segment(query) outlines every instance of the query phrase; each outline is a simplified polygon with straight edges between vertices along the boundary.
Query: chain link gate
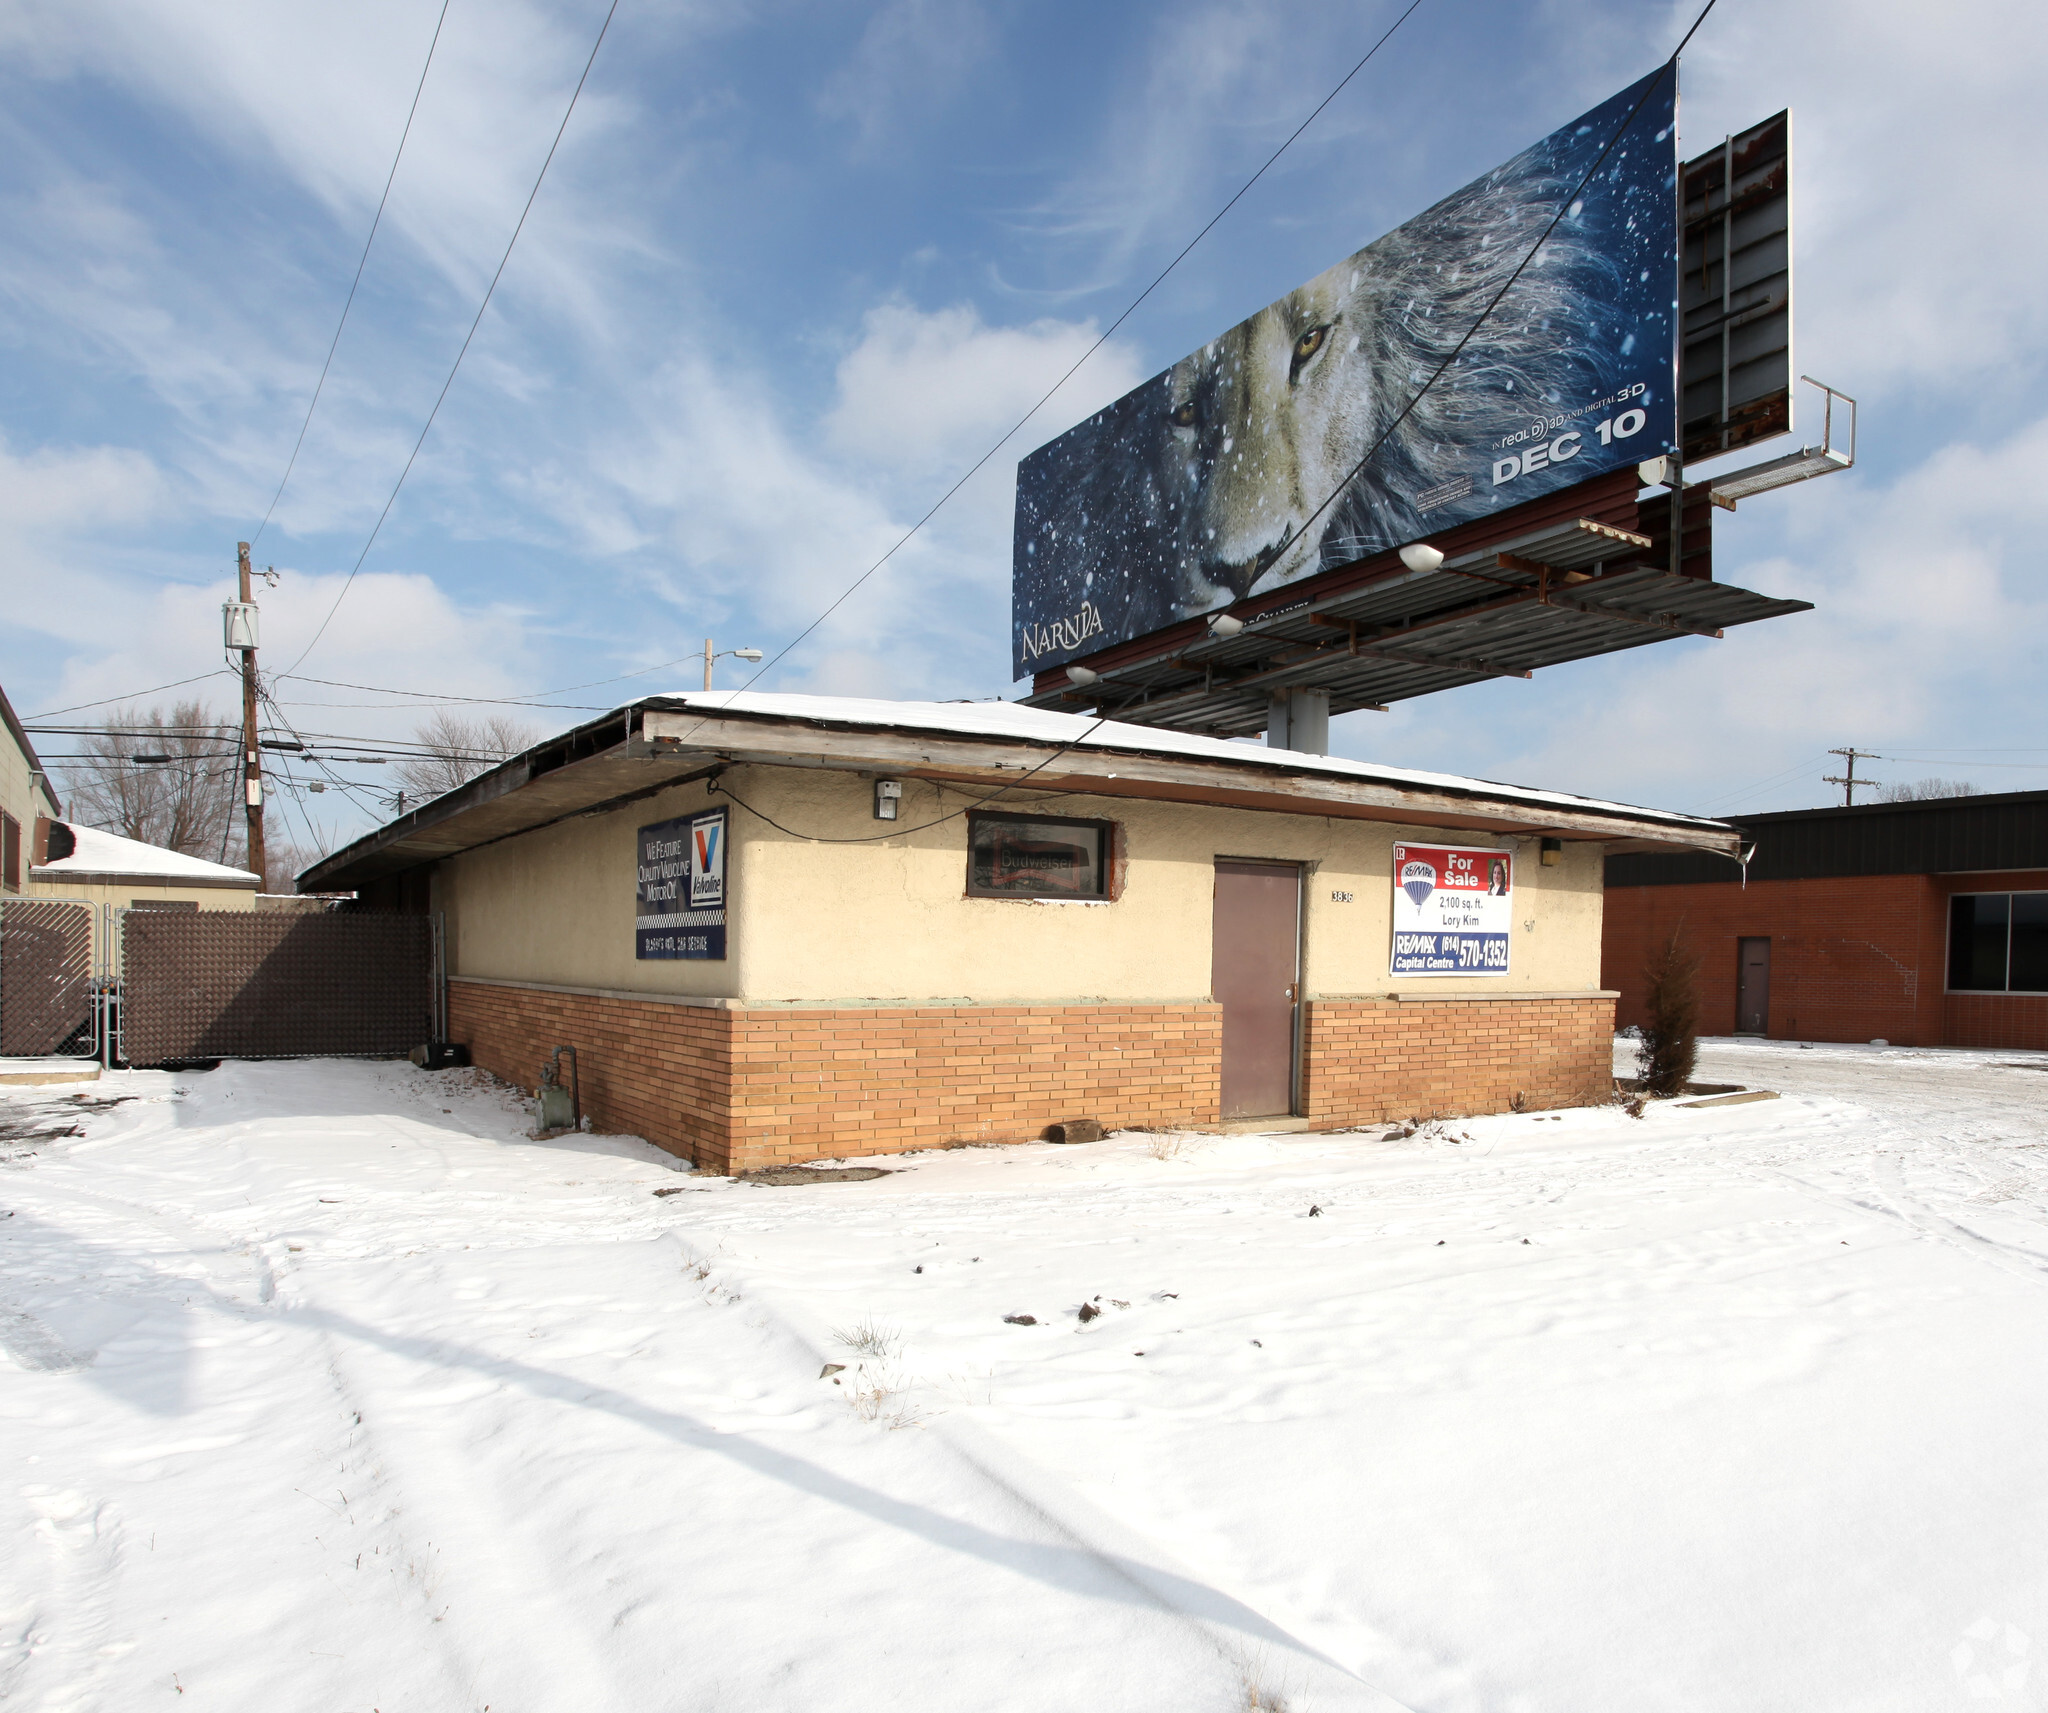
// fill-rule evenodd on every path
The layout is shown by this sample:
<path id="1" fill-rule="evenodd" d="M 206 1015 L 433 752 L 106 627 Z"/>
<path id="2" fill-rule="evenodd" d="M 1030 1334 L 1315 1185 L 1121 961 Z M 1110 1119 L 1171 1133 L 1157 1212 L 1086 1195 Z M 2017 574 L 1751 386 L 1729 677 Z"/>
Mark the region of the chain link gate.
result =
<path id="1" fill-rule="evenodd" d="M 37 897 L 0 899 L 0 1057 L 94 1056 L 100 1047 L 101 973 L 96 951 L 99 906 L 91 902 Z"/>
<path id="2" fill-rule="evenodd" d="M 226 912 L 171 913 L 144 909 L 116 911 L 123 979 L 118 1051 L 129 1063 L 142 1066 L 198 1059 L 315 1056 L 399 1057 L 437 1034 L 436 925 L 426 916 L 331 912 L 314 915 Z"/>

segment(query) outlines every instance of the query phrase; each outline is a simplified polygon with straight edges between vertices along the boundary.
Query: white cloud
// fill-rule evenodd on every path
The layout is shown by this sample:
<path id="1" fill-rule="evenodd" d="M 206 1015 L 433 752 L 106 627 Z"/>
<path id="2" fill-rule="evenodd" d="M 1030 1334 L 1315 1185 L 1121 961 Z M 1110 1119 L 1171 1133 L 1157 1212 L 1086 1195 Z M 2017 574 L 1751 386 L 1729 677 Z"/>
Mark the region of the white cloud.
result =
<path id="1" fill-rule="evenodd" d="M 902 130 L 906 112 L 924 116 L 956 95 L 965 74 L 990 53 L 996 35 L 979 0 L 888 0 L 872 14 L 850 59 L 825 79 L 817 105 L 827 117 L 851 121 L 862 149 L 871 149 Z"/>
<path id="2" fill-rule="evenodd" d="M 1735 519 L 1717 519 L 1718 577 L 1763 592 L 1814 601 L 1816 611 L 1729 630 L 1722 642 L 1661 642 L 1605 660 L 1539 672 L 1535 680 L 1404 705 L 1394 716 L 1356 716 L 1342 731 L 1346 753 L 1431 758 L 1432 764 L 1665 806 L 1739 810 L 1827 801 L 1828 747 L 2019 749 L 2040 733 L 2040 638 L 2048 629 L 2048 597 L 2031 573 L 2032 545 L 2048 530 L 2048 495 L 2032 475 L 2048 457 L 2048 417 L 2002 445 L 1946 445 L 1888 488 L 1841 475 L 1745 503 Z M 1761 558 L 1737 559 L 1746 530 L 1778 535 L 1782 550 Z M 2045 777 L 1983 768 L 1986 789 L 2020 789 Z M 1882 779 L 1970 769 L 1965 756 L 1948 766 L 1880 769 Z M 1774 792 L 1765 782 L 1788 768 L 1797 774 Z"/>
<path id="3" fill-rule="evenodd" d="M 914 471 L 941 464 L 961 468 L 1016 424 L 1100 337 L 1096 323 L 1040 319 L 1019 327 L 989 327 L 969 303 L 926 313 L 899 301 L 872 309 L 865 318 L 862 337 L 837 366 L 839 397 L 823 426 L 834 449 L 847 458 Z M 1009 462 L 1127 392 L 1145 378 L 1132 347 L 1114 340 L 1095 352 L 1006 449 Z"/>
<path id="4" fill-rule="evenodd" d="M 86 448 L 42 447 L 17 456 L 0 440 L 0 541 L 17 548 L 27 538 L 43 538 L 87 526 L 127 526 L 143 522 L 159 512 L 167 500 L 166 484 L 152 459 L 135 448 L 104 446 Z"/>

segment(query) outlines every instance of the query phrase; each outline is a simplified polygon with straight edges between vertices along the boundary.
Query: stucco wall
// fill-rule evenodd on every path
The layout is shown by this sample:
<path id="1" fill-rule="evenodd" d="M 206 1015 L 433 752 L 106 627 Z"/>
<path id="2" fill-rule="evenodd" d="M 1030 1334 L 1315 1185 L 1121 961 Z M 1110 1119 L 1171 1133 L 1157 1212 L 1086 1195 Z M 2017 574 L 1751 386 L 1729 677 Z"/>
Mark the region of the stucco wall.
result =
<path id="1" fill-rule="evenodd" d="M 20 830 L 20 853 L 21 891 L 26 894 L 33 890 L 28 883 L 34 825 L 38 816 L 54 815 L 54 800 L 47 789 L 37 783 L 27 757 L 4 724 L 0 722 L 0 808 L 18 823 Z"/>
<path id="2" fill-rule="evenodd" d="M 434 870 L 431 907 L 445 914 L 450 973 L 632 992 L 730 998 L 738 995 L 742 956 L 751 939 L 736 912 L 744 909 L 748 817 L 735 811 L 728 860 L 728 940 L 733 954 L 725 961 L 637 960 L 634 955 L 634 898 L 638 827 L 699 811 L 711 802 L 703 784 L 694 782 L 597 816 L 580 816 L 443 860 Z"/>
<path id="3" fill-rule="evenodd" d="M 965 897 L 966 808 L 983 792 L 905 780 L 898 833 L 871 818 L 872 781 L 849 773 L 753 767 L 728 770 L 721 782 L 731 796 L 799 833 L 869 842 L 827 845 L 780 831 L 734 803 L 728 874 L 728 961 L 637 961 L 633 955 L 633 881 L 637 827 L 723 801 L 695 783 L 596 817 L 577 818 L 444 861 L 436 873 L 434 906 L 446 912 L 454 973 L 630 993 L 687 994 L 765 1003 L 1198 999 L 1210 993 L 1210 891 L 1217 856 L 1310 863 L 1304 943 L 1307 995 L 1581 992 L 1599 988 L 1601 897 L 1600 847 L 1568 843 L 1557 868 L 1540 867 L 1537 843 L 1365 822 L 1145 801 L 1019 792 L 1000 801 L 1001 809 L 1113 820 L 1121 830 L 1120 896 L 1108 904 L 1047 903 Z M 1518 856 L 1511 974 L 1497 978 L 1389 978 L 1393 844 L 1398 840 L 1513 846 Z"/>
<path id="4" fill-rule="evenodd" d="M 183 887 L 172 884 L 154 884 L 143 878 L 111 885 L 76 885 L 59 880 L 31 879 L 27 889 L 28 896 L 71 899 L 125 908 L 138 901 L 193 902 L 200 911 L 252 911 L 255 907 L 256 889 L 253 883 L 246 887 Z"/>

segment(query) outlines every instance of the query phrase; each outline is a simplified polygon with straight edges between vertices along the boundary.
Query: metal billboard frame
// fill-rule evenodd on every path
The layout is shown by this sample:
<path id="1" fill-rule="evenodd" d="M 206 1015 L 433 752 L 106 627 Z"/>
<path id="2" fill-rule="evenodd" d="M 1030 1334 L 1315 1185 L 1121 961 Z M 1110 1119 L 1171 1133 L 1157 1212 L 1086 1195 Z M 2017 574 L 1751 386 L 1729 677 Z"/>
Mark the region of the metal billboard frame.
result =
<path id="1" fill-rule="evenodd" d="M 1687 463 L 1712 458 L 1791 431 L 1794 364 L 1792 310 L 1791 112 L 1788 108 L 1736 134 L 1680 168 L 1679 377 L 1679 443 Z"/>

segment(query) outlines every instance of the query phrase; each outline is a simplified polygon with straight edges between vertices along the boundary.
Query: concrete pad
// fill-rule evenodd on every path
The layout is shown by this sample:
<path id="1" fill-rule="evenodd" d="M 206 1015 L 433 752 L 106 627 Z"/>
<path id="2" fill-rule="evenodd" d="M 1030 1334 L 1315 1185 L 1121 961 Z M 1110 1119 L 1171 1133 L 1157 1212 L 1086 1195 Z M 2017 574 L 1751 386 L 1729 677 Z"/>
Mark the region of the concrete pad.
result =
<path id="1" fill-rule="evenodd" d="M 1765 1090 L 1750 1090 L 1741 1092 L 1673 1103 L 1685 1107 L 1715 1107 L 1778 1099 L 1778 1092 Z"/>
<path id="2" fill-rule="evenodd" d="M 0 1058 L 0 1086 L 33 1086 L 70 1083 L 89 1083 L 99 1079 L 102 1069 L 96 1062 L 81 1059 L 52 1057 L 48 1058 Z"/>

